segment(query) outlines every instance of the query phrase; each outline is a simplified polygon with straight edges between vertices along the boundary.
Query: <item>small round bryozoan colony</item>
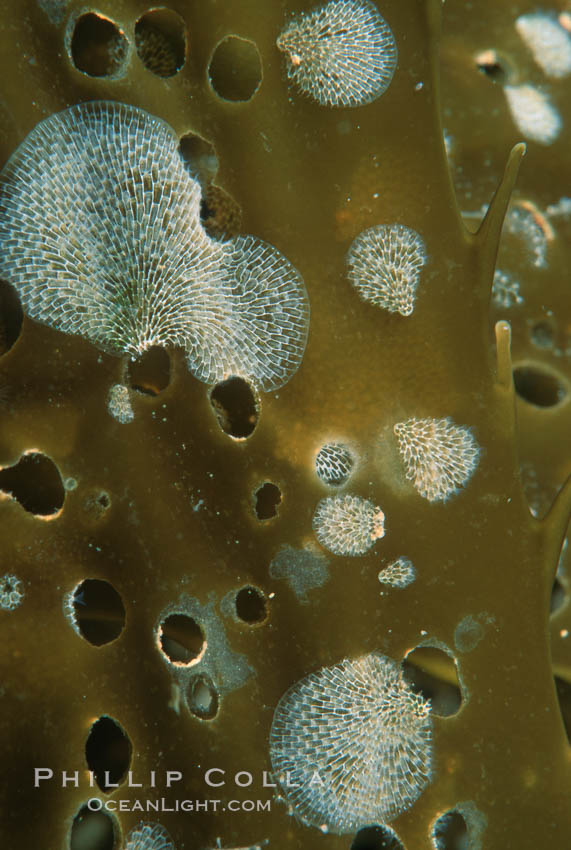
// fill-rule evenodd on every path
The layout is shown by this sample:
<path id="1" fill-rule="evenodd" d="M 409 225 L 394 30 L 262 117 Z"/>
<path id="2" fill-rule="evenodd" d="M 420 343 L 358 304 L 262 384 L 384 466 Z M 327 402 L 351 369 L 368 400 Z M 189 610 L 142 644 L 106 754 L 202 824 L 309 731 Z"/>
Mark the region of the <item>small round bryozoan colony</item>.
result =
<path id="1" fill-rule="evenodd" d="M 313 519 L 313 528 L 320 543 L 334 554 L 355 556 L 365 554 L 377 540 L 385 535 L 383 511 L 371 502 L 358 496 L 347 495 L 325 498 L 318 503 Z"/>
<path id="2" fill-rule="evenodd" d="M 348 277 L 362 299 L 391 312 L 397 312 L 404 316 L 412 315 L 421 270 L 427 260 L 426 250 L 423 239 L 411 228 L 398 224 L 377 226 L 365 230 L 353 241 L 347 256 Z"/>
<path id="3" fill-rule="evenodd" d="M 14 609 L 20 605 L 24 596 L 24 591 L 22 583 L 17 577 L 11 574 L 5 574 L 0 579 L 0 609 L 9 611 Z"/>
<path id="4" fill-rule="evenodd" d="M 378 575 L 379 582 L 398 588 L 404 588 L 410 585 L 416 579 L 416 571 L 412 562 L 407 558 L 401 556 L 381 570 Z"/>
<path id="5" fill-rule="evenodd" d="M 321 447 L 315 458 L 315 467 L 317 476 L 326 484 L 334 486 L 339 486 L 345 483 L 348 479 L 353 469 L 355 461 L 352 453 L 348 447 L 340 443 L 327 443 Z"/>
<path id="6" fill-rule="evenodd" d="M 371 823 L 386 823 L 410 807 L 418 798 L 431 777 L 431 730 L 430 703 L 414 693 L 405 681 L 397 663 L 375 652 L 354 660 L 347 660 L 309 675 L 293 686 L 281 699 L 275 711 L 270 736 L 270 753 L 273 770 L 291 810 L 303 823 L 337 834 L 353 832 Z"/>
<path id="7" fill-rule="evenodd" d="M 131 403 L 129 391 L 127 386 L 119 384 L 114 384 L 109 391 L 108 402 L 107 406 L 109 414 L 121 424 L 127 424 L 133 421 L 134 417 L 134 412 Z"/>
<path id="8" fill-rule="evenodd" d="M 141 822 L 129 832 L 126 838 L 125 850 L 175 850 L 175 847 L 167 831 L 161 824 L 155 823 L 147 823 Z"/>
<path id="9" fill-rule="evenodd" d="M 277 47 L 286 54 L 288 76 L 304 94 L 308 95 L 322 105 L 340 107 L 354 107 L 369 103 L 384 93 L 392 80 L 397 61 L 397 47 L 392 31 L 373 4 L 367 0 L 333 0 L 325 5 L 310 12 L 293 18 L 277 39 Z"/>
<path id="10" fill-rule="evenodd" d="M 411 419 L 394 425 L 394 432 L 397 438 L 400 453 L 404 463 L 407 479 L 412 481 L 419 494 L 430 501 L 442 501 L 447 499 L 467 483 L 478 465 L 480 449 L 469 429 L 455 424 L 450 418 L 440 419 Z"/>

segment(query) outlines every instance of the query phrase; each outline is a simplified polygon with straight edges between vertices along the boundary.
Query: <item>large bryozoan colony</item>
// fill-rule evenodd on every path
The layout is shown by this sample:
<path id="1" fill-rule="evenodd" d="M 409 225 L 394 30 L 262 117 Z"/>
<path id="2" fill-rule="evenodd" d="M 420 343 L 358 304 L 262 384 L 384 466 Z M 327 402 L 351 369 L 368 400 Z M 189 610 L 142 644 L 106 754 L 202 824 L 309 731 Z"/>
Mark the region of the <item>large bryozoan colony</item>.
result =
<path id="1" fill-rule="evenodd" d="M 124 104 L 94 102 L 76 106 L 43 121 L 28 137 L 4 169 L 0 198 L 0 274 L 16 287 L 28 315 L 66 333 L 82 335 L 107 352 L 137 355 L 154 345 L 177 345 L 186 351 L 189 370 L 207 384 L 235 375 L 249 378 L 266 390 L 282 386 L 297 369 L 305 346 L 309 315 L 306 291 L 300 275 L 276 249 L 258 239 L 244 235 L 222 243 L 209 238 L 200 222 L 200 185 L 185 169 L 174 132 L 163 121 Z"/>
<path id="2" fill-rule="evenodd" d="M 396 663 L 383 655 L 371 654 L 311 674 L 294 685 L 282 698 L 275 711 L 270 737 L 270 752 L 273 769 L 294 812 L 307 824 L 336 833 L 354 832 L 370 823 L 385 823 L 413 804 L 431 777 L 431 729 L 430 704 L 410 689 Z"/>

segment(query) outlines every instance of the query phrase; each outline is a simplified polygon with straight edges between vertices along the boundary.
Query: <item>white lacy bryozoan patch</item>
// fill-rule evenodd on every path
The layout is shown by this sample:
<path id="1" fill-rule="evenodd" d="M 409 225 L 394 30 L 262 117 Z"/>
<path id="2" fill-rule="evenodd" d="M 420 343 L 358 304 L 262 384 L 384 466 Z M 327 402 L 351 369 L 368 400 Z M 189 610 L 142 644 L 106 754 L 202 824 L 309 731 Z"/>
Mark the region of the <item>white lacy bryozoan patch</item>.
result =
<path id="1" fill-rule="evenodd" d="M 421 271 L 427 260 L 424 241 L 416 231 L 403 225 L 395 224 L 374 226 L 357 235 L 350 248 L 347 257 L 348 278 L 362 299 L 390 312 L 397 312 L 404 316 L 410 316 L 414 310 L 416 292 Z"/>
<path id="2" fill-rule="evenodd" d="M 313 519 L 313 528 L 319 542 L 334 554 L 355 556 L 365 554 L 385 533 L 384 523 L 385 517 L 383 511 L 368 500 L 352 495 L 324 498 L 318 503 Z"/>
<path id="3" fill-rule="evenodd" d="M 468 482 L 479 462 L 480 448 L 468 427 L 456 425 L 450 418 L 440 419 L 422 419 L 412 418 L 394 426 L 394 432 L 397 438 L 400 453 L 404 463 L 407 479 L 412 481 L 419 494 L 430 501 L 444 501 L 455 493 Z"/>
<path id="4" fill-rule="evenodd" d="M 276 248 L 249 235 L 222 242 L 210 239 L 200 223 L 200 184 L 190 176 L 179 153 L 177 136 L 167 124 L 139 109 L 114 102 L 96 101 L 75 106 L 41 121 L 9 160 L 0 177 L 0 276 L 16 287 L 27 315 L 65 333 L 81 335 L 109 353 L 126 353 L 134 357 L 152 346 L 180 346 L 186 351 L 189 370 L 202 381 L 213 384 L 234 375 L 249 379 L 266 391 L 285 384 L 299 366 L 305 348 L 310 308 L 301 275 Z"/>
<path id="5" fill-rule="evenodd" d="M 147 823 L 141 822 L 129 832 L 126 838 L 125 850 L 175 850 L 175 847 L 167 831 L 161 824 L 155 823 Z"/>
<path id="6" fill-rule="evenodd" d="M 384 93 L 392 80 L 397 61 L 397 47 L 392 31 L 373 3 L 363 0 L 333 0 L 325 5 L 293 18 L 278 37 L 277 46 L 286 56 L 288 76 L 301 91 L 322 105 L 338 107 L 354 107 L 369 103 Z"/>
<path id="7" fill-rule="evenodd" d="M 346 482 L 351 474 L 354 466 L 355 460 L 351 451 L 346 445 L 336 442 L 332 442 L 323 445 L 319 450 L 315 459 L 315 467 L 317 475 L 324 483 L 333 486 L 340 486 Z"/>
<path id="8" fill-rule="evenodd" d="M 353 660 L 347 660 L 309 675 L 297 683 L 282 697 L 275 711 L 270 736 L 270 753 L 273 771 L 292 812 L 304 823 L 337 834 L 352 833 L 369 824 L 386 823 L 407 809 L 417 800 L 431 777 L 431 728 L 430 703 L 412 691 L 395 661 L 376 652 Z"/>

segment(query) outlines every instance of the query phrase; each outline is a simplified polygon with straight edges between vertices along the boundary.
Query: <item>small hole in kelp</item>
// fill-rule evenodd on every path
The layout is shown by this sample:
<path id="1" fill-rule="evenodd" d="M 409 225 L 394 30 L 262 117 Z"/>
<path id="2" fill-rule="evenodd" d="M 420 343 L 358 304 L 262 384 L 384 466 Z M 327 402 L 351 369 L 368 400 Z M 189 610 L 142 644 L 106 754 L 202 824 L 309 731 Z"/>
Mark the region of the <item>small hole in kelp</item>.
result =
<path id="1" fill-rule="evenodd" d="M 185 614 L 173 614 L 166 617 L 161 623 L 159 629 L 159 646 L 170 662 L 182 666 L 189 666 L 198 662 L 204 653 L 206 647 L 206 643 L 203 631 L 199 623 L 191 617 Z"/>
<path id="2" fill-rule="evenodd" d="M 390 828 L 379 825 L 373 825 L 362 828 L 356 835 L 351 845 L 350 850 L 404 850 L 403 844 L 400 841 L 397 836 Z"/>
<path id="3" fill-rule="evenodd" d="M 147 69 L 156 75 L 165 78 L 175 75 L 184 65 L 187 47 L 187 37 L 185 24 L 182 18 L 173 10 L 166 8 L 156 8 L 148 11 L 139 18 L 135 25 L 135 44 L 138 56 Z"/>
<path id="4" fill-rule="evenodd" d="M 103 810 L 92 811 L 86 803 L 79 810 L 73 819 L 69 839 L 69 850 L 118 850 L 119 844 L 119 830 L 112 816 Z"/>
<path id="5" fill-rule="evenodd" d="M 259 589 L 252 586 L 247 586 L 240 589 L 237 593 L 235 598 L 236 614 L 239 619 L 246 623 L 253 625 L 259 624 L 263 622 L 267 619 L 268 612 L 266 599 L 263 593 Z"/>
<path id="6" fill-rule="evenodd" d="M 435 850 L 465 850 L 470 845 L 467 843 L 468 833 L 468 828 L 465 820 L 461 813 L 456 810 L 451 810 L 446 812 L 437 819 L 432 828 L 432 842 Z"/>
<path id="7" fill-rule="evenodd" d="M 571 743 L 571 683 L 564 679 L 558 676 L 554 676 L 555 687 L 562 720 L 568 739 Z"/>
<path id="8" fill-rule="evenodd" d="M 538 348 L 543 349 L 548 349 L 553 347 L 555 334 L 554 328 L 549 322 L 543 321 L 537 321 L 532 327 L 530 333 L 531 342 Z"/>
<path id="9" fill-rule="evenodd" d="M 212 143 L 197 135 L 192 133 L 187 133 L 180 138 L 179 143 L 179 152 L 184 164 L 191 176 L 199 182 L 203 188 L 213 180 L 217 173 L 219 164 L 215 149 Z"/>
<path id="10" fill-rule="evenodd" d="M 0 490 L 16 499 L 24 509 L 38 517 L 47 518 L 55 516 L 63 507 L 65 496 L 65 490 L 61 476 L 57 467 L 51 459 L 44 454 L 32 450 L 25 453 L 15 465 L 0 470 Z"/>
<path id="11" fill-rule="evenodd" d="M 250 40 L 236 36 L 230 35 L 218 43 L 211 58 L 208 71 L 209 79 L 214 92 L 223 100 L 238 102 L 249 101 L 254 95 L 261 84 L 262 76 L 261 58 L 257 46 Z"/>
<path id="12" fill-rule="evenodd" d="M 550 600 L 550 614 L 553 614 L 562 608 L 566 600 L 566 591 L 560 580 L 556 577 L 552 586 L 552 590 Z"/>
<path id="13" fill-rule="evenodd" d="M 67 610 L 74 629 L 86 640 L 94 646 L 102 646 L 116 639 L 122 633 L 125 623 L 125 610 L 121 597 L 112 585 L 107 581 L 96 579 L 86 579 L 78 584 L 69 596 L 67 602 Z"/>
<path id="14" fill-rule="evenodd" d="M 118 76 L 124 68 L 128 52 L 128 43 L 124 33 L 112 20 L 94 12 L 89 12 L 80 16 L 75 23 L 71 39 L 70 51 L 72 60 L 76 68 L 83 73 L 95 77 L 109 77 Z"/>
<path id="15" fill-rule="evenodd" d="M 421 646 L 407 653 L 402 665 L 404 677 L 414 691 L 430 701 L 432 713 L 437 716 L 446 717 L 456 714 L 460 709 L 462 702 L 462 696 L 459 683 L 456 662 L 447 652 L 432 646 Z"/>
<path id="16" fill-rule="evenodd" d="M 121 783 L 124 779 L 130 766 L 132 753 L 132 745 L 125 731 L 117 721 L 109 716 L 103 715 L 91 726 L 85 747 L 85 755 L 88 768 L 94 773 L 97 785 L 104 792 L 112 790 L 112 786 Z"/>
<path id="17" fill-rule="evenodd" d="M 259 520 L 267 520 L 277 516 L 277 508 L 282 500 L 281 492 L 278 486 L 270 482 L 266 482 L 255 492 L 255 509 L 256 515 Z"/>
<path id="18" fill-rule="evenodd" d="M 258 404 L 251 385 L 244 379 L 237 377 L 232 377 L 217 384 L 210 393 L 211 404 L 219 424 L 223 431 L 230 436 L 240 440 L 252 435 L 258 420 Z"/>
<path id="19" fill-rule="evenodd" d="M 187 692 L 187 704 L 192 714 L 201 719 L 208 720 L 212 719 L 217 715 L 219 706 L 219 699 L 217 691 L 211 680 L 207 675 L 199 674 L 191 679 L 188 685 Z"/>
<path id="20" fill-rule="evenodd" d="M 166 389 L 170 381 L 170 359 L 166 349 L 154 345 L 128 364 L 129 381 L 131 388 L 141 393 L 152 396 L 156 396 Z"/>
<path id="21" fill-rule="evenodd" d="M 535 364 L 523 364 L 515 367 L 513 371 L 514 384 L 517 395 L 525 401 L 537 407 L 552 407 L 562 402 L 567 397 L 567 390 L 556 374 Z"/>
<path id="22" fill-rule="evenodd" d="M 23 321 L 23 312 L 17 291 L 10 285 L 4 281 L 0 280 L 0 356 L 7 353 L 13 346 L 20 334 Z"/>
<path id="23" fill-rule="evenodd" d="M 494 49 L 486 49 L 475 56 L 475 60 L 476 68 L 492 82 L 502 85 L 509 83 L 514 78 L 514 69 L 512 63 L 504 56 L 500 54 Z"/>

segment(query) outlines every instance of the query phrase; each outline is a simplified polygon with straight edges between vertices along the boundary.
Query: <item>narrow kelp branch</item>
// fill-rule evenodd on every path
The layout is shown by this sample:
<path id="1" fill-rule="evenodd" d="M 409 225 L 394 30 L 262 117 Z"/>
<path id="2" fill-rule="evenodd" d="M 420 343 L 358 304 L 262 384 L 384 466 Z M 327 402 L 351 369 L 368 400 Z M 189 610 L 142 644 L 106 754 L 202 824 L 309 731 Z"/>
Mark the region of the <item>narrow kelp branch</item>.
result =
<path id="1" fill-rule="evenodd" d="M 506 214 L 519 172 L 521 162 L 526 152 L 526 144 L 521 142 L 515 145 L 510 152 L 504 171 L 502 179 L 491 201 L 485 216 L 475 236 L 475 240 L 480 247 L 480 253 L 482 264 L 487 270 L 494 270 L 503 226 Z"/>
<path id="2" fill-rule="evenodd" d="M 549 613 L 550 649 L 554 691 L 558 702 L 561 735 L 563 746 L 569 757 L 569 744 L 571 740 L 571 663 L 569 658 L 568 643 L 570 633 L 568 616 L 569 609 L 568 558 L 569 536 L 571 516 L 571 474 L 560 489 L 549 511 L 539 524 L 542 537 L 542 562 L 546 583 L 545 606 Z"/>
<path id="3" fill-rule="evenodd" d="M 510 467 L 513 480 L 510 490 L 510 498 L 517 498 L 524 518 L 527 519 L 527 504 L 522 487 L 514 486 L 517 479 L 520 462 L 517 446 L 517 431 L 516 398 L 513 377 L 513 367 L 511 353 L 511 327 L 508 321 L 500 320 L 494 324 L 495 347 L 495 372 L 493 390 L 495 423 L 494 428 L 496 439 L 503 447 L 503 460 Z"/>
<path id="4" fill-rule="evenodd" d="M 515 397 L 513 381 L 511 354 L 511 329 L 509 324 L 506 320 L 495 323 L 496 353 L 496 383 L 499 390 L 506 395 L 506 405 L 508 402 L 513 410 L 515 407 Z"/>
<path id="5" fill-rule="evenodd" d="M 541 526 L 544 543 L 546 577 L 553 582 L 561 554 L 563 543 L 571 521 L 571 473 L 560 489 L 551 507 L 541 522 Z"/>
<path id="6" fill-rule="evenodd" d="M 510 151 L 501 180 L 494 194 L 479 228 L 475 233 L 463 225 L 464 237 L 476 254 L 477 273 L 476 294 L 480 307 L 482 321 L 487 326 L 489 322 L 489 312 L 494 274 L 505 217 L 513 194 L 522 159 L 526 151 L 525 143 L 518 143 Z M 510 353 L 511 331 L 508 326 L 506 338 L 505 323 L 497 323 L 495 328 L 496 342 L 497 379 L 500 386 L 507 390 L 511 381 L 511 357 Z M 509 366 L 510 377 L 506 374 Z"/>

